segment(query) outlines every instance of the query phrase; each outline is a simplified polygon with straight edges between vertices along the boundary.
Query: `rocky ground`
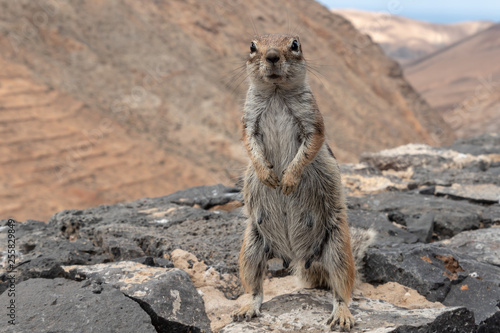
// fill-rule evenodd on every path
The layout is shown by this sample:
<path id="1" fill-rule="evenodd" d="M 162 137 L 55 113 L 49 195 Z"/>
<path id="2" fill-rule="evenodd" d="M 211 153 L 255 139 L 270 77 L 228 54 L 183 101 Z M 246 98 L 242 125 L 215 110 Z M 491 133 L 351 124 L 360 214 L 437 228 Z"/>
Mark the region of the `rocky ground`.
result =
<path id="1" fill-rule="evenodd" d="M 279 261 L 271 261 L 265 283 L 265 297 L 262 316 L 249 322 L 231 323 L 230 313 L 242 304 L 248 295 L 243 295 L 237 274 L 237 258 L 245 221 L 242 211 L 242 197 L 239 189 L 216 185 L 192 188 L 163 197 L 143 199 L 128 203 L 102 206 L 81 210 L 65 210 L 54 215 L 48 222 L 30 220 L 15 225 L 17 258 L 13 284 L 7 271 L 8 220 L 1 220 L 0 249 L 2 256 L 0 303 L 3 309 L 14 298 L 16 306 L 16 327 L 9 326 L 3 313 L 1 332 L 224 332 L 322 332 L 328 329 L 325 322 L 332 308 L 330 291 L 303 289 Z M 486 135 L 472 139 L 461 140 L 447 148 L 434 148 L 424 145 L 408 145 L 389 150 L 362 155 L 360 164 L 342 164 L 343 177 L 348 197 L 350 223 L 357 227 L 377 229 L 379 235 L 375 245 L 368 250 L 363 271 L 365 281 L 355 293 L 350 308 L 356 319 L 355 332 L 499 332 L 500 325 L 500 135 Z M 15 297 L 8 296 L 14 286 Z"/>

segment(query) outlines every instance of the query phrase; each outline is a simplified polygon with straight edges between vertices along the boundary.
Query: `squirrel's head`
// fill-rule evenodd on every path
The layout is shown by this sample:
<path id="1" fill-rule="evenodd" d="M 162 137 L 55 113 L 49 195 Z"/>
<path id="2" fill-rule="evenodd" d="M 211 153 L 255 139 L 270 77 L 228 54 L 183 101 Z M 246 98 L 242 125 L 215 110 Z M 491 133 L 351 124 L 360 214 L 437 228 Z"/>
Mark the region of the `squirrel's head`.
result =
<path id="1" fill-rule="evenodd" d="M 248 74 L 250 79 L 253 84 L 262 85 L 273 85 L 285 87 L 292 87 L 304 83 L 306 74 L 306 64 L 302 52 L 301 44 L 298 36 L 275 34 L 269 34 L 252 39 L 250 46 L 250 51 L 246 65 Z"/>

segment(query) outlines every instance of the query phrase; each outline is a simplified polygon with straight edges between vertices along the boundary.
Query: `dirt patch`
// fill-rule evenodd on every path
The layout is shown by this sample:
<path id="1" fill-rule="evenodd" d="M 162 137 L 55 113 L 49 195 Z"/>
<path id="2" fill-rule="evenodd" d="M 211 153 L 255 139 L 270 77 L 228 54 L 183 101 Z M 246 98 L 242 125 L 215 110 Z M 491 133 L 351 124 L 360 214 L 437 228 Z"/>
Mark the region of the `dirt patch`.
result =
<path id="1" fill-rule="evenodd" d="M 445 306 L 438 302 L 430 302 L 423 296 L 413 289 L 394 282 L 389 282 L 384 284 L 383 284 L 376 287 L 367 283 L 363 283 L 355 294 L 360 294 L 365 297 L 375 299 L 380 299 L 388 302 L 394 305 L 410 309 L 440 308 Z"/>

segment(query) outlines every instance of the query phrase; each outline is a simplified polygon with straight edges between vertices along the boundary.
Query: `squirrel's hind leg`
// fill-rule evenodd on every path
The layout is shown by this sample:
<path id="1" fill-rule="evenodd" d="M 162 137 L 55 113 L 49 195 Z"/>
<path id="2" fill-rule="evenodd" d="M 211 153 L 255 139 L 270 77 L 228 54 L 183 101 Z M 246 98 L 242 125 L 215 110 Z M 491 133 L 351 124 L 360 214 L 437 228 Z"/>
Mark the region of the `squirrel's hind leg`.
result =
<path id="1" fill-rule="evenodd" d="M 250 301 L 232 314 L 234 321 L 238 321 L 249 320 L 254 317 L 260 315 L 260 309 L 263 299 L 263 276 L 266 270 L 267 256 L 265 249 L 265 240 L 258 230 L 256 225 L 249 220 L 245 233 L 239 259 L 240 275 L 241 282 L 247 292 L 251 293 L 252 297 Z"/>
<path id="2" fill-rule="evenodd" d="M 329 273 L 330 280 L 330 284 L 333 294 L 333 310 L 327 322 L 333 330 L 338 325 L 341 331 L 349 331 L 354 325 L 354 318 L 350 312 L 348 306 L 351 298 L 351 294 L 354 286 L 356 273 L 355 266 L 351 250 L 349 230 L 347 220 L 341 217 L 338 222 L 336 230 L 325 248 L 323 262 Z"/>

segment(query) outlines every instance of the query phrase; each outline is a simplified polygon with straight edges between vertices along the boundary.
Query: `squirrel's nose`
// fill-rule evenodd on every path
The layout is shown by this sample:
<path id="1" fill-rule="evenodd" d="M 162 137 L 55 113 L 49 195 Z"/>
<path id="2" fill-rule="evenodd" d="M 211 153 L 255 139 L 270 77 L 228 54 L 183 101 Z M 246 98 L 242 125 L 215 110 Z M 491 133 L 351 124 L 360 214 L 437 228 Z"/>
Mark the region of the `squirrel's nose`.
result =
<path id="1" fill-rule="evenodd" d="M 266 61 L 274 64 L 280 60 L 279 52 L 275 49 L 271 49 L 267 51 L 266 56 Z"/>

